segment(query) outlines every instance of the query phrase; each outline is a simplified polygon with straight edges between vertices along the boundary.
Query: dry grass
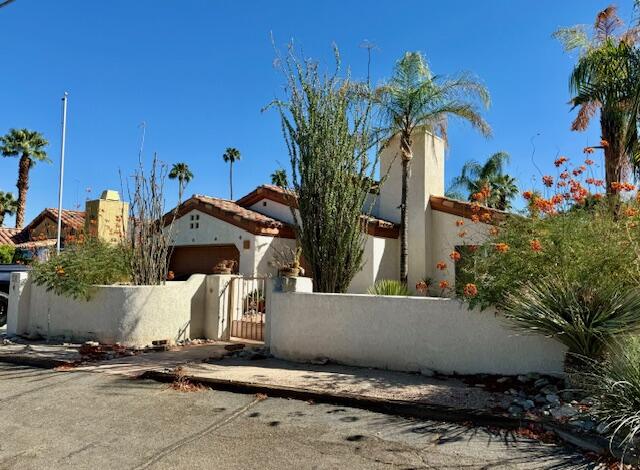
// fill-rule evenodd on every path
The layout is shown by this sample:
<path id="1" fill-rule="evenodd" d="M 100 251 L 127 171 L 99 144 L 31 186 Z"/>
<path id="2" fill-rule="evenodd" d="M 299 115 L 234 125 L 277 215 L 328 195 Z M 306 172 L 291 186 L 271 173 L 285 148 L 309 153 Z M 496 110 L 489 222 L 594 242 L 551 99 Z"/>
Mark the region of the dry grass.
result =
<path id="1" fill-rule="evenodd" d="M 181 392 L 201 392 L 207 389 L 204 385 L 197 383 L 192 382 L 186 375 L 182 367 L 178 366 L 173 371 L 175 377 L 174 381 L 167 387 L 173 390 Z"/>

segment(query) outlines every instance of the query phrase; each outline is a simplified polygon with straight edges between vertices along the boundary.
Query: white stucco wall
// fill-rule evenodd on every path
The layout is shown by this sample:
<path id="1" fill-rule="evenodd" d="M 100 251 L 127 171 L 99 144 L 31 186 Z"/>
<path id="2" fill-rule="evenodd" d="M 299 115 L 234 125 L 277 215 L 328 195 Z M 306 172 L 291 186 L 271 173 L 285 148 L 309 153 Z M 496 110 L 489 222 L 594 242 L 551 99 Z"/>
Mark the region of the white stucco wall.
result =
<path id="1" fill-rule="evenodd" d="M 28 280 L 29 288 L 22 291 L 24 297 L 13 300 L 21 303 L 14 309 L 19 321 L 13 320 L 11 325 L 19 325 L 20 330 L 8 332 L 14 334 L 38 334 L 44 337 L 61 338 L 72 340 L 95 340 L 105 343 L 119 342 L 126 345 L 143 346 L 159 339 L 178 339 L 203 337 L 207 309 L 206 302 L 205 275 L 195 275 L 185 282 L 170 282 L 163 286 L 95 286 L 92 297 L 89 301 L 77 300 L 47 292 L 45 288 L 33 284 Z"/>
<path id="2" fill-rule="evenodd" d="M 344 364 L 404 371 L 434 370 L 446 373 L 474 374 L 479 373 L 502 374 L 519 374 L 531 372 L 554 374 L 562 374 L 565 349 L 559 342 L 540 336 L 520 336 L 508 327 L 494 311 L 471 311 L 457 300 L 416 297 L 388 297 L 346 294 L 295 293 L 272 292 L 268 312 L 270 349 L 277 358 L 296 361 L 308 361 L 321 357 Z"/>
<path id="3" fill-rule="evenodd" d="M 431 195 L 443 196 L 444 192 L 444 163 L 445 149 L 444 142 L 439 138 L 423 131 L 416 131 L 412 137 L 413 141 L 412 145 L 413 157 L 409 182 L 408 211 L 409 250 L 408 273 L 408 281 L 410 286 L 429 275 L 433 259 L 432 248 L 432 220 L 429 199 Z M 380 154 L 380 175 L 386 175 L 386 180 L 380 190 L 378 217 L 397 223 L 400 223 L 400 209 L 402 182 L 402 164 L 399 152 L 399 139 L 395 138 Z"/>
<path id="4" fill-rule="evenodd" d="M 249 207 L 249 209 L 275 219 L 287 223 L 291 225 L 295 225 L 293 215 L 289 206 L 265 198 Z M 299 213 L 297 209 L 295 209 L 296 217 L 299 217 Z"/>
<path id="5" fill-rule="evenodd" d="M 370 287 L 378 281 L 384 279 L 399 280 L 399 239 L 376 237 L 370 235 L 366 235 L 363 257 L 364 264 L 361 270 L 356 274 L 349 287 L 348 292 L 358 294 L 366 293 Z"/>

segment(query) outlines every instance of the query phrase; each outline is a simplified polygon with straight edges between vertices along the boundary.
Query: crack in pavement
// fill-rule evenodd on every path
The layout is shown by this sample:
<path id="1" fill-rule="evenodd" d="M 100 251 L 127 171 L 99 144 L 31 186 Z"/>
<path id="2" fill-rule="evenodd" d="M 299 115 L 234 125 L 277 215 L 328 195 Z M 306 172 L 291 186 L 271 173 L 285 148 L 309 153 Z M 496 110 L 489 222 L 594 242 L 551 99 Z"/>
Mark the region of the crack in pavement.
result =
<path id="1" fill-rule="evenodd" d="M 216 422 L 197 432 L 180 440 L 169 446 L 159 451 L 144 463 L 133 468 L 132 470 L 140 470 L 148 468 L 181 447 L 191 443 L 235 420 L 258 403 L 263 400 L 263 398 L 257 397 L 249 403 L 239 408 L 230 415 L 220 421 Z"/>

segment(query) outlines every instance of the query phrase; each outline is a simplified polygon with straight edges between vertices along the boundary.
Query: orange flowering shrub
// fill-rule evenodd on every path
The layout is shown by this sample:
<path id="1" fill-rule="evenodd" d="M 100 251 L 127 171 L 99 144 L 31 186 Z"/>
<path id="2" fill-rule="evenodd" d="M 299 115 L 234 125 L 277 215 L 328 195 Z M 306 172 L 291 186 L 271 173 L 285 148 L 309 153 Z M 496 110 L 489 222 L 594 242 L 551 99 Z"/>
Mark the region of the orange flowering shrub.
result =
<path id="1" fill-rule="evenodd" d="M 613 183 L 612 188 L 617 193 L 608 198 L 604 192 L 604 181 L 598 172 L 603 170 L 588 159 L 574 167 L 568 157 L 559 157 L 554 163 L 559 174 L 542 179 L 541 190 L 530 189 L 521 193 L 526 203 L 527 214 L 510 216 L 490 229 L 488 238 L 473 250 L 465 250 L 456 265 L 456 288 L 458 296 L 467 300 L 471 306 L 502 308 L 508 295 L 517 295 L 523 285 L 534 285 L 552 277 L 585 285 L 599 285 L 604 279 L 612 281 L 622 289 L 638 287 L 640 281 L 640 196 L 633 193 L 635 186 L 627 182 Z M 471 296 L 464 290 L 467 285 L 475 285 L 478 294 Z"/>
<path id="2" fill-rule="evenodd" d="M 476 285 L 472 283 L 468 283 L 464 286 L 463 293 L 465 297 L 474 297 L 478 295 L 478 290 Z"/>
<path id="3" fill-rule="evenodd" d="M 450 258 L 455 262 L 459 261 L 461 259 L 461 255 L 458 251 L 454 251 L 449 254 Z"/>
<path id="4" fill-rule="evenodd" d="M 113 245 L 98 240 L 89 236 L 80 243 L 69 245 L 58 255 L 54 255 L 47 262 L 34 262 L 32 271 L 34 282 L 57 294 L 79 299 L 89 299 L 92 291 L 90 286 L 99 285 L 106 285 L 118 283 L 127 283 L 131 280 L 130 250 L 122 245 Z"/>

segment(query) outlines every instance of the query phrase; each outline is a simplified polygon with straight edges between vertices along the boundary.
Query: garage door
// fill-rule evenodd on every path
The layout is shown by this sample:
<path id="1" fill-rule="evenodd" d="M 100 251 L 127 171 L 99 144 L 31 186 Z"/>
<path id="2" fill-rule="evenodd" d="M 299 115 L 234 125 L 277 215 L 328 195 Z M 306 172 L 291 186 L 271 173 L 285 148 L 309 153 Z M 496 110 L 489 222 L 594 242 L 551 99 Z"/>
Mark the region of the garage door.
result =
<path id="1" fill-rule="evenodd" d="M 174 272 L 175 280 L 182 280 L 187 278 L 192 274 L 211 274 L 215 265 L 224 260 L 232 260 L 236 261 L 234 272 L 238 273 L 239 259 L 240 255 L 238 249 L 233 245 L 204 245 L 200 246 L 186 246 L 174 247 L 169 264 L 169 269 Z"/>

